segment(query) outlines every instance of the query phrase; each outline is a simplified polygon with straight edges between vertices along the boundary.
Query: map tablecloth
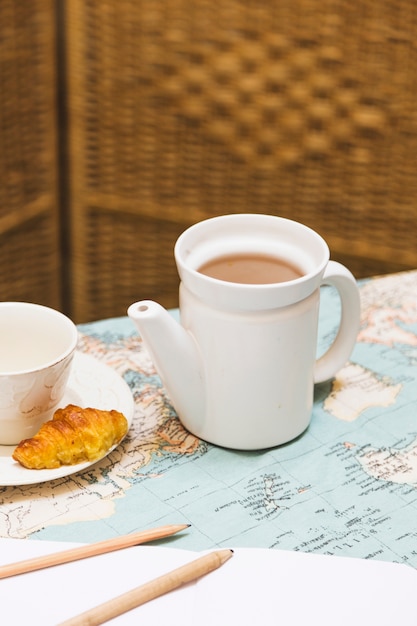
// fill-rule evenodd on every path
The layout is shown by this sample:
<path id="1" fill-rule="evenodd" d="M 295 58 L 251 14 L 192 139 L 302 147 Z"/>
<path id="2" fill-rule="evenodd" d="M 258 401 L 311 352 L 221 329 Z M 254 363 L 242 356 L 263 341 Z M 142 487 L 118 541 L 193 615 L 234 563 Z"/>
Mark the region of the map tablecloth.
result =
<path id="1" fill-rule="evenodd" d="M 80 326 L 80 350 L 113 367 L 128 384 L 135 399 L 135 416 L 127 439 L 106 458 L 82 472 L 46 483 L 0 488 L 0 537 L 91 542 L 136 530 L 172 523 L 190 523 L 190 530 L 167 540 L 172 547 L 200 550 L 221 546 L 264 547 L 401 562 L 417 567 L 417 271 L 360 281 L 362 320 L 357 343 L 349 362 L 332 381 L 317 386 L 311 425 L 305 433 L 293 442 L 266 451 L 242 452 L 222 449 L 195 438 L 182 427 L 129 318 L 110 319 Z M 319 353 L 334 338 L 339 318 L 339 298 L 331 288 L 322 289 Z"/>

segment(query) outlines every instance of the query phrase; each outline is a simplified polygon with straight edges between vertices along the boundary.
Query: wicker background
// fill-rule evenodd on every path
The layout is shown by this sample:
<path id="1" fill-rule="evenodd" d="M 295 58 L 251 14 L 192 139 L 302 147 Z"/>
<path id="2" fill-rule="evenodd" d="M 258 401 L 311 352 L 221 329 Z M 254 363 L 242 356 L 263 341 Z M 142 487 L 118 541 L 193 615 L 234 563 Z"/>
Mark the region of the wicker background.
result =
<path id="1" fill-rule="evenodd" d="M 30 261 L 31 245 L 51 256 L 38 269 L 36 260 L 23 267 L 21 274 L 37 300 L 53 298 L 57 264 L 53 240 L 56 232 L 54 137 L 55 122 L 51 89 L 54 72 L 50 14 L 57 5 L 62 14 L 58 36 L 64 53 L 60 66 L 65 75 L 65 110 L 68 128 L 60 126 L 59 143 L 68 159 L 61 171 L 61 211 L 70 258 L 63 263 L 67 312 L 78 322 L 124 314 L 131 301 L 150 297 L 169 307 L 177 304 L 178 281 L 173 258 L 173 244 L 181 231 L 200 219 L 228 212 L 262 212 L 292 217 L 317 229 L 328 241 L 334 259 L 343 261 L 358 277 L 417 267 L 417 163 L 417 6 L 413 0 L 324 0 L 82 0 L 19 2 L 0 2 L 0 19 L 7 13 L 30 12 L 18 29 L 12 67 L 9 48 L 1 42 L 0 74 L 12 96 L 1 90 L 2 140 L 8 144 L 14 162 L 3 166 L 4 155 L 0 154 L 1 179 L 14 181 L 1 203 L 0 212 L 25 216 L 15 231 L 0 229 L 8 269 L 21 255 L 22 241 Z M 48 207 L 49 217 L 42 222 L 43 207 L 29 223 L 25 206 Z M 28 228 L 37 221 L 39 233 L 30 238 Z M 0 295 L 9 298 L 10 285 Z"/>
<path id="2" fill-rule="evenodd" d="M 126 306 L 138 298 L 153 297 L 168 306 L 176 306 L 178 282 L 171 249 L 177 236 L 189 223 L 225 212 L 264 212 L 292 217 L 317 229 L 328 241 L 334 258 L 346 262 L 358 277 L 417 266 L 416 232 L 417 70 L 417 9 L 413 0 L 383 2 L 335 0 L 319 3 L 315 0 L 186 0 L 123 0 L 116 2 L 74 0 L 68 3 L 68 52 L 71 135 L 73 241 L 74 313 L 78 320 L 126 313 Z"/>
<path id="3" fill-rule="evenodd" d="M 1 0 L 0 5 L 0 300 L 26 300 L 49 305 L 58 308 L 62 307 L 61 288 L 60 234 L 57 183 L 58 170 L 57 165 L 55 29 L 53 1 L 37 0 L 29 2 Z"/>

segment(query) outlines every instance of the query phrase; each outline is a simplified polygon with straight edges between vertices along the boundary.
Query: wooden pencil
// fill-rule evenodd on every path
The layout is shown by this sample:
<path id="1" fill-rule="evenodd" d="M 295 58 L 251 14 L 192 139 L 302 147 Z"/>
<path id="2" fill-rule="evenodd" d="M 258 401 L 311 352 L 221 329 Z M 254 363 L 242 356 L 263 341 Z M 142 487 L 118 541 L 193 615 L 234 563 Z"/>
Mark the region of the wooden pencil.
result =
<path id="1" fill-rule="evenodd" d="M 9 564 L 0 566 L 0 579 L 45 568 L 78 560 L 145 543 L 170 536 L 190 527 L 189 523 L 179 525 L 168 525 L 145 530 L 82 546 Z"/>
<path id="2" fill-rule="evenodd" d="M 97 626 L 141 605 L 180 587 L 185 584 L 196 580 L 221 566 L 232 556 L 233 550 L 225 549 L 211 552 L 127 592 L 82 613 L 63 622 L 57 626 Z"/>

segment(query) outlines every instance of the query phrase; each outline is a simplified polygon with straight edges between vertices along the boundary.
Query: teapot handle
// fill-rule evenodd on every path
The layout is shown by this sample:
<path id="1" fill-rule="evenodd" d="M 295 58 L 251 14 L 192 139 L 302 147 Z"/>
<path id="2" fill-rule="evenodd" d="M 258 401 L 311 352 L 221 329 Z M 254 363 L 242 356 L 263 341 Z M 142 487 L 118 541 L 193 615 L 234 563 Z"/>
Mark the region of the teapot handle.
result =
<path id="1" fill-rule="evenodd" d="M 329 285 L 335 287 L 339 294 L 341 302 L 341 317 L 338 331 L 335 340 L 325 353 L 316 361 L 314 371 L 314 383 L 320 383 L 329 380 L 344 366 L 349 359 L 356 342 L 360 323 L 360 297 L 358 285 L 354 277 L 346 267 L 336 261 L 329 261 L 322 280 L 321 285 Z"/>

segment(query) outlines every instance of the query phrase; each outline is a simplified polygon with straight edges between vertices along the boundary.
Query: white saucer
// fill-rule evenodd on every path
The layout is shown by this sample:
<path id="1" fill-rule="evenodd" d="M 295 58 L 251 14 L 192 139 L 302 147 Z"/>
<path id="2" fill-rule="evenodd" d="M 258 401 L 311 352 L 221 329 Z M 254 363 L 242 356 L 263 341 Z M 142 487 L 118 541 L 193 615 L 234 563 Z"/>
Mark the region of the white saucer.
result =
<path id="1" fill-rule="evenodd" d="M 110 367 L 91 356 L 77 351 L 75 355 L 66 393 L 59 406 L 64 407 L 69 404 L 73 404 L 84 407 L 92 407 L 104 410 L 117 410 L 125 414 L 130 429 L 134 411 L 134 402 L 132 394 L 126 382 Z M 34 484 L 49 481 L 76 473 L 87 468 L 100 460 L 52 469 L 33 470 L 25 468 L 13 460 L 12 454 L 16 446 L 0 446 L 0 486 L 14 486 Z M 113 446 L 104 456 L 110 453 L 116 446 Z"/>

